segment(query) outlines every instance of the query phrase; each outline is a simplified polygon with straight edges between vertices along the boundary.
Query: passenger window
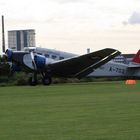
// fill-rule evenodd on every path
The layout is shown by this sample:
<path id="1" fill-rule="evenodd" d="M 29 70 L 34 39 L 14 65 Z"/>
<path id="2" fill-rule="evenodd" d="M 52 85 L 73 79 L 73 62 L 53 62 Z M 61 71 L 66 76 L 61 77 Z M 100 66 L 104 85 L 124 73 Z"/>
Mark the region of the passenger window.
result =
<path id="1" fill-rule="evenodd" d="M 60 56 L 59 59 L 61 60 L 65 58 Z"/>
<path id="2" fill-rule="evenodd" d="M 45 57 L 48 58 L 49 58 L 49 54 L 45 54 Z"/>
<path id="3" fill-rule="evenodd" d="M 52 55 L 52 59 L 56 59 L 57 57 L 58 56 Z"/>

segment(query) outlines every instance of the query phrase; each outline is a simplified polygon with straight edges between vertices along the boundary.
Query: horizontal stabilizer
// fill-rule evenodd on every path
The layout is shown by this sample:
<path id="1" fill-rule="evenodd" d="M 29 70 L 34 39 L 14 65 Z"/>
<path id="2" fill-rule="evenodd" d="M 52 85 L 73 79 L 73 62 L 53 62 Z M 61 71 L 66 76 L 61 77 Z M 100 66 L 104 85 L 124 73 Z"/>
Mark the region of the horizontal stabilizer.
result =
<path id="1" fill-rule="evenodd" d="M 130 63 L 128 67 L 129 68 L 140 68 L 140 65 L 138 64 L 134 64 Z"/>

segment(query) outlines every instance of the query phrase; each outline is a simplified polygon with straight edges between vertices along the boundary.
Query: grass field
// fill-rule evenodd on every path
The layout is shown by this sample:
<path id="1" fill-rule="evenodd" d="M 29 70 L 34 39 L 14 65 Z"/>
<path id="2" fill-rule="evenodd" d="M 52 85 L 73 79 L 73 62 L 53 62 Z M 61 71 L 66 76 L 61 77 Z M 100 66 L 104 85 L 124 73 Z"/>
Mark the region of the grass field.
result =
<path id="1" fill-rule="evenodd" d="M 140 140 L 140 82 L 136 85 L 131 85 L 127 86 L 122 82 L 107 82 L 105 83 L 91 83 L 75 84 L 53 85 L 48 87 L 42 86 L 31 87 L 27 86 L 19 87 L 0 87 L 0 140 Z"/>

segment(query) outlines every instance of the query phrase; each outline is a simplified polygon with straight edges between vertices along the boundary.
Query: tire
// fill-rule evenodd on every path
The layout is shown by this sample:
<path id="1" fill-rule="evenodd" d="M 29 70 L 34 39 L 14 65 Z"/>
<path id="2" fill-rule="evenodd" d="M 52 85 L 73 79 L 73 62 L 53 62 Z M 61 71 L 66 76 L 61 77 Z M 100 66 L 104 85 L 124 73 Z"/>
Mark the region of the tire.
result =
<path id="1" fill-rule="evenodd" d="M 53 82 L 52 81 L 51 77 L 43 77 L 42 81 L 43 85 L 49 85 Z"/>
<path id="2" fill-rule="evenodd" d="M 34 80 L 33 77 L 30 77 L 28 81 L 29 85 L 34 86 L 36 86 L 38 82 L 36 81 L 38 80 Z"/>

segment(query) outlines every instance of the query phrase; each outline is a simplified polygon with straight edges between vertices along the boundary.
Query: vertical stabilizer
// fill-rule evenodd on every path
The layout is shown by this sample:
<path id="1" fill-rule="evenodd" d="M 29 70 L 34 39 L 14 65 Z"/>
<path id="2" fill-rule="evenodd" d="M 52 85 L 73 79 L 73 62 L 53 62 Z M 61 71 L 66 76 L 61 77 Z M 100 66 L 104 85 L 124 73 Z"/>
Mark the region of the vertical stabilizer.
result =
<path id="1" fill-rule="evenodd" d="M 139 63 L 140 65 L 140 49 L 134 57 L 133 56 L 132 62 Z"/>
<path id="2" fill-rule="evenodd" d="M 4 26 L 4 16 L 2 14 L 2 52 L 5 52 L 5 39 Z"/>

